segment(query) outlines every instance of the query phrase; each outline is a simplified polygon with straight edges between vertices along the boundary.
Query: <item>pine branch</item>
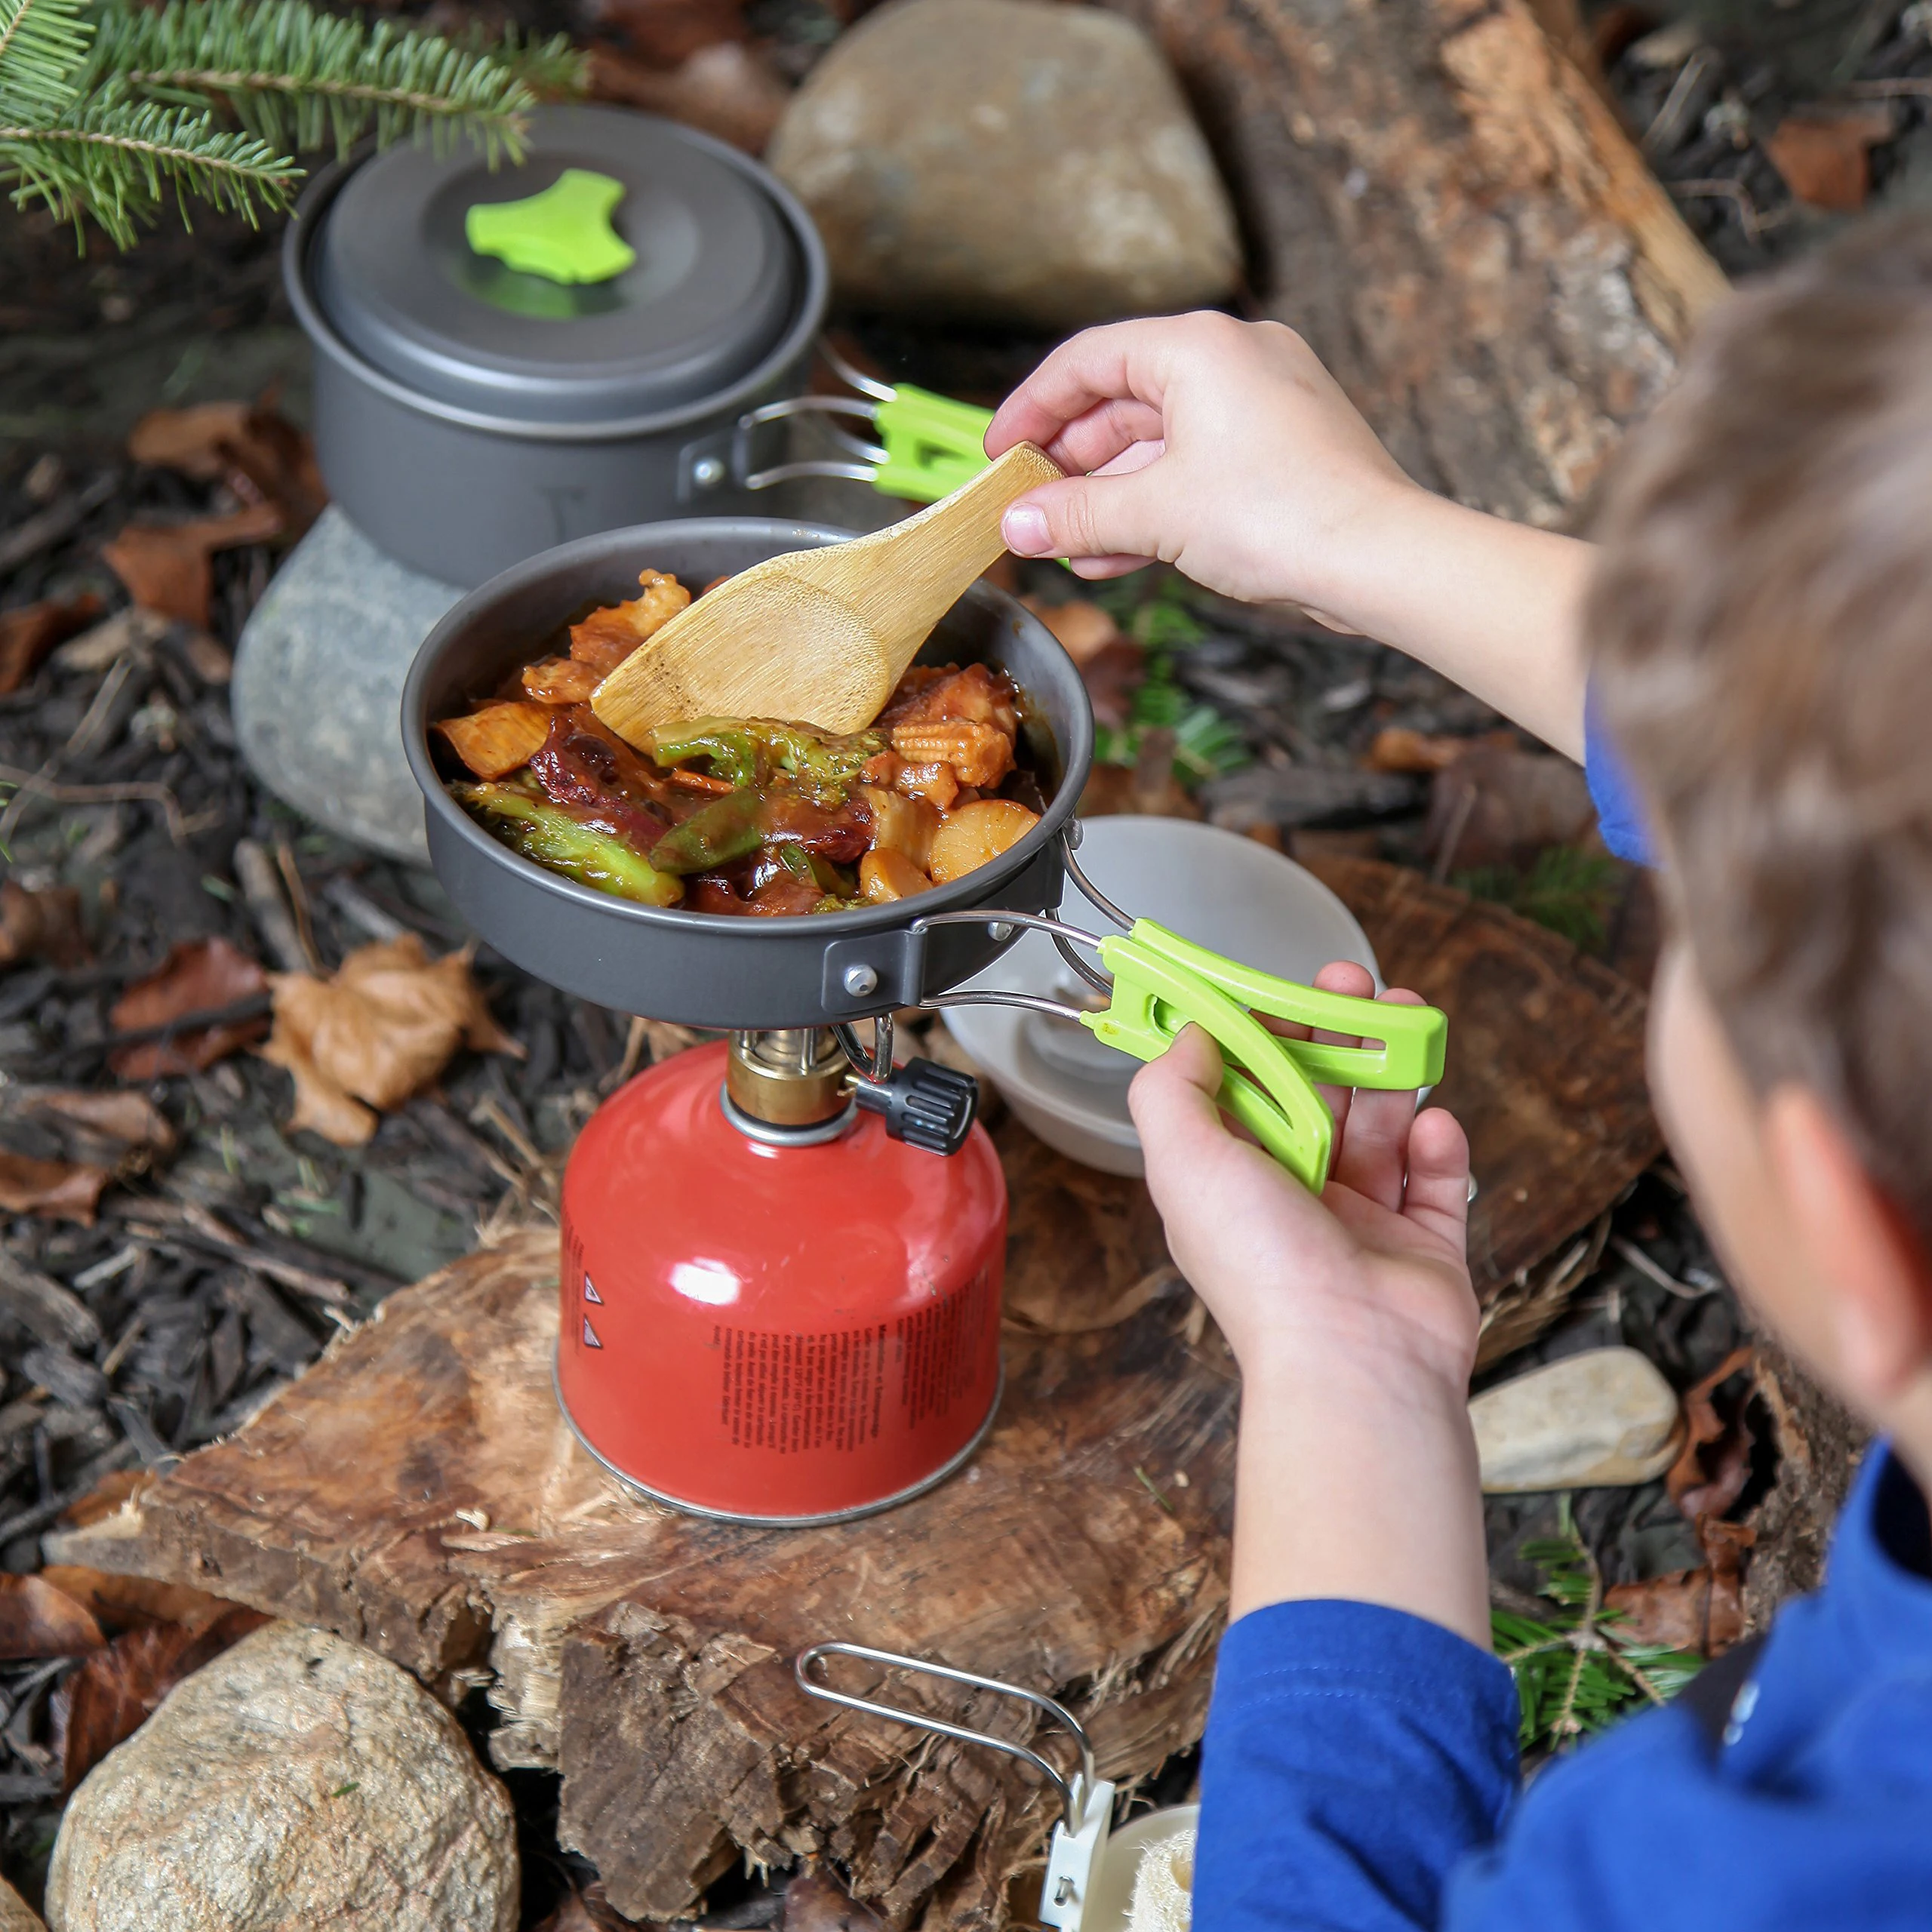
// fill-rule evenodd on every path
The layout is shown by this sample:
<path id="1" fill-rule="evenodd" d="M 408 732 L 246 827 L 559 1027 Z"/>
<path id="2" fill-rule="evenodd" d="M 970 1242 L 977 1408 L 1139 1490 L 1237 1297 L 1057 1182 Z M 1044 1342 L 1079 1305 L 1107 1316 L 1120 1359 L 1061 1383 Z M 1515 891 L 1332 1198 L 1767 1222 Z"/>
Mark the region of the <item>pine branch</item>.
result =
<path id="1" fill-rule="evenodd" d="M 473 36 L 462 43 L 398 28 L 392 22 L 322 14 L 303 0 L 172 0 L 157 12 L 126 0 L 105 0 L 91 70 L 118 75 L 141 95 L 183 106 L 220 103 L 250 134 L 282 150 L 345 152 L 371 129 L 383 143 L 427 129 L 438 148 L 463 136 L 477 140 L 491 159 L 521 158 L 528 112 L 543 91 L 580 91 L 583 63 L 561 38 L 532 45 L 513 41 L 492 51 Z"/>
<path id="2" fill-rule="evenodd" d="M 263 211 L 288 206 L 301 170 L 252 135 L 216 128 L 207 113 L 126 100 L 112 87 L 97 98 L 58 116 L 40 122 L 0 122 L 0 186 L 10 188 L 17 202 L 38 200 L 59 217 L 77 225 L 91 217 L 121 247 L 131 245 L 140 226 L 154 220 L 171 191 L 186 221 L 188 197 L 235 211 L 253 222 Z"/>
<path id="3" fill-rule="evenodd" d="M 94 28 L 81 17 L 85 0 L 0 0 L 0 120 L 36 118 L 63 109 L 74 97 L 75 72 L 86 55 Z"/>

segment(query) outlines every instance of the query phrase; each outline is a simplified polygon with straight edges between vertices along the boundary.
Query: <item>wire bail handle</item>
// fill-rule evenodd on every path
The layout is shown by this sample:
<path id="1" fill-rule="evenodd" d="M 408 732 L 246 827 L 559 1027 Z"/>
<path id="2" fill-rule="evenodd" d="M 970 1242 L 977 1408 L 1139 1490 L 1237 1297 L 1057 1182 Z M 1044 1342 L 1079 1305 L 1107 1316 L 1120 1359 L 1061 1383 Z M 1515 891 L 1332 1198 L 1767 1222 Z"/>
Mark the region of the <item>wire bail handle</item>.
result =
<path id="1" fill-rule="evenodd" d="M 1110 1830 L 1115 1786 L 1098 1777 L 1091 1740 L 1074 1715 L 1051 1698 L 1014 1684 L 911 1656 L 843 1641 L 826 1641 L 807 1646 L 795 1658 L 795 1677 L 801 1690 L 816 1699 L 992 1749 L 1032 1765 L 1049 1780 L 1060 1797 L 1062 1814 L 1053 1832 L 1039 1910 L 1042 1921 L 1064 1932 L 1078 1932 L 1094 1871 L 1103 1857 Z M 1070 1780 L 1047 1758 L 1029 1746 L 928 1715 L 839 1691 L 811 1675 L 813 1666 L 832 1656 L 844 1656 L 941 1678 L 1021 1701 L 1045 1715 L 1072 1739 L 1079 1751 L 1079 1767 Z"/>
<path id="2" fill-rule="evenodd" d="M 943 924 L 986 924 L 1002 938 L 1016 925 L 1048 932 L 1063 957 L 1106 1002 L 1093 1011 L 1034 994 L 987 989 L 936 995 L 922 1003 L 931 1008 L 978 1004 L 1017 1005 L 1082 1024 L 1103 1041 L 1146 1062 L 1159 1057 L 1188 1023 L 1199 1024 L 1215 1039 L 1227 1064 L 1217 1100 L 1283 1166 L 1316 1193 L 1325 1185 L 1334 1146 L 1334 1118 L 1315 1084 L 1397 1091 L 1431 1086 L 1441 1078 L 1446 1053 L 1447 1015 L 1435 1007 L 1396 1005 L 1331 992 L 1262 972 L 1198 946 L 1151 920 L 1131 918 L 1101 893 L 1075 858 L 1078 822 L 1072 820 L 1062 832 L 1062 863 L 1075 887 L 1122 931 L 1100 937 L 1048 916 L 1001 909 L 929 914 L 912 923 L 914 932 Z M 1257 1016 L 1294 1022 L 1360 1041 L 1354 1046 L 1276 1035 Z M 1099 954 L 1097 970 L 1072 950 L 1077 946 Z"/>
<path id="3" fill-rule="evenodd" d="M 854 395 L 810 395 L 780 398 L 747 411 L 737 420 L 731 445 L 731 473 L 738 486 L 754 491 L 804 477 L 833 477 L 871 484 L 882 495 L 918 502 L 936 502 L 989 466 L 983 443 L 993 413 L 909 384 L 888 385 L 863 374 L 822 340 L 818 352 Z M 834 441 L 848 454 L 844 460 L 813 459 L 755 468 L 755 431 L 768 424 L 807 415 L 824 418 Z M 871 441 L 838 425 L 838 417 L 867 426 L 877 438 Z"/>

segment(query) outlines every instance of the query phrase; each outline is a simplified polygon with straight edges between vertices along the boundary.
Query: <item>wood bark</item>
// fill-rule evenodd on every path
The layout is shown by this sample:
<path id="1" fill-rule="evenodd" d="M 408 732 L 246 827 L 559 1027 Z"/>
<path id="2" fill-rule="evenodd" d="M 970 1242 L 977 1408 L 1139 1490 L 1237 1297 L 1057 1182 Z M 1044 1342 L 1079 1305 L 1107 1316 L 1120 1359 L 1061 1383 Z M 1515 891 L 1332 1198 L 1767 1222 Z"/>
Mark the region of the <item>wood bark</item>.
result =
<path id="1" fill-rule="evenodd" d="M 1412 475 L 1476 506 L 1543 525 L 1574 522 L 1607 454 L 1666 385 L 1690 327 L 1727 285 L 1632 143 L 1601 93 L 1544 29 L 1527 0 L 1106 0 L 1152 31 L 1188 86 L 1234 189 L 1251 243 L 1255 312 L 1292 325 L 1309 340 Z"/>

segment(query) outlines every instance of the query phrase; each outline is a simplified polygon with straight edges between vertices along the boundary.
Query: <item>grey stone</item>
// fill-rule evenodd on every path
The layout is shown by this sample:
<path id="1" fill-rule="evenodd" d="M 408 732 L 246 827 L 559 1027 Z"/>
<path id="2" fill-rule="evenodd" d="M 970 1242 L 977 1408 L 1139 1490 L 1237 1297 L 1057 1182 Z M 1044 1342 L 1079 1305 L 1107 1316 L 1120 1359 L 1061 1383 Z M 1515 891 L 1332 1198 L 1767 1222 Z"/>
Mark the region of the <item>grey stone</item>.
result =
<path id="1" fill-rule="evenodd" d="M 285 801 L 328 830 L 391 857 L 426 864 L 421 796 L 405 760 L 400 722 L 401 688 L 419 644 L 463 592 L 419 574 L 386 555 L 334 507 L 319 519 L 278 571 L 244 627 L 238 651 L 231 696 L 239 746 L 256 776 Z"/>
<path id="2" fill-rule="evenodd" d="M 46 1907 L 51 1932 L 512 1932 L 518 1916 L 518 1869 L 512 1809 L 503 1788 L 481 1768 L 455 1719 L 402 1669 L 328 1632 L 278 1623 L 256 1632 L 178 1685 L 138 1731 L 96 1766 L 68 1803 L 49 1869 Z"/>
<path id="3" fill-rule="evenodd" d="M 1632 1349 L 1614 1347 L 1593 1350 L 1552 1361 L 1472 1398 L 1469 1408 L 1478 1444 L 1483 1489 L 1491 1494 L 1530 1493 L 1577 1487 L 1631 1485 L 1651 1481 L 1669 1467 L 1678 1451 L 1679 1405 L 1673 1389 L 1647 1357 Z"/>
<path id="4" fill-rule="evenodd" d="M 1204 139 L 1161 55 L 1139 26 L 1096 8 L 1025 0 L 897 0 L 838 40 L 789 104 L 767 160 L 809 207 L 826 242 L 839 294 L 848 302 L 894 311 L 1057 331 L 1129 314 L 1167 312 L 1223 299 L 1235 289 L 1241 266 L 1235 216 Z"/>

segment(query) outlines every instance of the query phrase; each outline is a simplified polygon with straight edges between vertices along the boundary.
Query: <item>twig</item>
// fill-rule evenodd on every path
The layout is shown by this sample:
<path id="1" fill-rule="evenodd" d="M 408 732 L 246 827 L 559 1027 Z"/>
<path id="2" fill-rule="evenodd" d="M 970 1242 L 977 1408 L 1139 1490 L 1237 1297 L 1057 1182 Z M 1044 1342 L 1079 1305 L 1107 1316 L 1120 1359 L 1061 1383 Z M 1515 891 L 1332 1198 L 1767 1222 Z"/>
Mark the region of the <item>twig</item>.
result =
<path id="1" fill-rule="evenodd" d="M 184 817 L 171 789 L 158 783 L 142 780 L 95 785 L 57 785 L 46 781 L 45 767 L 35 772 L 0 764 L 0 782 L 20 786 L 1 823 L 0 837 L 12 829 L 19 808 L 34 795 L 57 804 L 78 804 L 148 801 L 161 804 L 172 841 L 183 844 L 192 833 L 219 822 L 220 814 L 198 814 L 192 821 Z"/>
<path id="2" fill-rule="evenodd" d="M 115 472 L 105 472 L 73 496 L 26 519 L 0 539 L 0 575 L 4 575 L 64 538 L 93 510 L 111 497 L 119 480 Z"/>
<path id="3" fill-rule="evenodd" d="M 402 937 L 410 928 L 379 906 L 346 876 L 337 876 L 324 886 L 323 894 L 349 921 L 377 943 L 390 943 Z"/>
<path id="4" fill-rule="evenodd" d="M 275 859 L 282 881 L 287 891 L 298 939 L 309 971 L 319 979 L 325 974 L 316 946 L 306 892 L 291 848 L 285 837 L 277 837 Z"/>
<path id="5" fill-rule="evenodd" d="M 353 1306 L 354 1297 L 343 1281 L 321 1275 L 278 1257 L 261 1241 L 248 1238 L 225 1225 L 210 1211 L 192 1204 L 148 1199 L 140 1201 L 128 1213 L 129 1230 L 155 1241 L 211 1248 L 224 1257 L 242 1261 L 270 1279 L 324 1303 Z"/>
<path id="6" fill-rule="evenodd" d="M 272 996 L 264 992 L 217 1008 L 196 1010 L 150 1026 L 115 1032 L 97 1041 L 78 1043 L 54 1057 L 66 1060 L 82 1056 L 110 1054 L 123 1048 L 158 1041 L 168 1041 L 189 1035 L 267 1017 L 272 1011 Z"/>
<path id="7" fill-rule="evenodd" d="M 1779 210 L 1761 214 L 1749 192 L 1738 182 L 1720 177 L 1706 177 L 1665 183 L 1673 196 L 1690 198 L 1728 198 L 1736 205 L 1746 238 L 1755 245 L 1767 228 L 1782 225 L 1787 217 L 1786 211 Z"/>
<path id="8" fill-rule="evenodd" d="M 1701 1288 L 1680 1281 L 1670 1275 L 1637 1244 L 1620 1235 L 1614 1238 L 1611 1244 L 1620 1257 L 1650 1280 L 1676 1297 L 1688 1300 L 1698 1300 L 1713 1291 L 1715 1286 Z"/>
<path id="9" fill-rule="evenodd" d="M 25 1511 L 0 1523 L 0 1549 L 20 1536 L 42 1529 L 92 1490 L 103 1476 L 139 1458 L 133 1445 L 124 1440 L 91 1461 L 75 1482 Z"/>
<path id="10" fill-rule="evenodd" d="M 1842 92 L 1857 98 L 1884 99 L 1906 97 L 1932 97 L 1932 76 L 1900 76 L 1852 82 L 1843 87 Z"/>
<path id="11" fill-rule="evenodd" d="M 648 1041 L 648 1022 L 634 1015 L 629 1020 L 624 1048 L 619 1063 L 598 1083 L 599 1091 L 608 1095 L 626 1083 L 636 1072 Z"/>
<path id="12" fill-rule="evenodd" d="M 1675 145 L 1681 133 L 1693 94 L 1716 61 L 1715 55 L 1701 47 L 1693 52 L 1680 71 L 1665 100 L 1641 138 L 1640 146 L 1646 156 L 1653 158 Z"/>
<path id="13" fill-rule="evenodd" d="M 233 866 L 247 908 L 266 947 L 284 971 L 306 974 L 311 969 L 294 922 L 283 899 L 275 863 L 263 846 L 255 840 L 245 838 L 237 841 L 232 853 Z"/>

